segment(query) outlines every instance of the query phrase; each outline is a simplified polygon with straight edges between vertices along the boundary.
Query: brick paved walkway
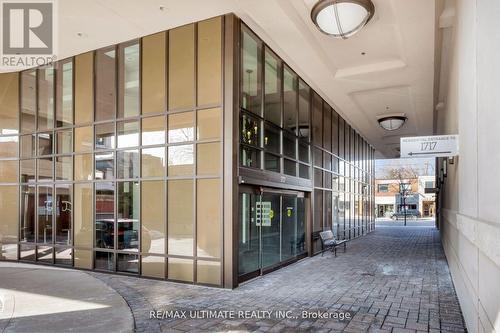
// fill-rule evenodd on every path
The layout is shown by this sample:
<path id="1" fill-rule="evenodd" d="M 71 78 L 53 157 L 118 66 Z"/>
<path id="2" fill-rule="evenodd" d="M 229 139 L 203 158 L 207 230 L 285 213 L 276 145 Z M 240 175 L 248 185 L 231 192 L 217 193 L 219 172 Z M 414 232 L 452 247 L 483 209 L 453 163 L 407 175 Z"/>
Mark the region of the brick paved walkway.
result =
<path id="1" fill-rule="evenodd" d="M 330 254 L 313 257 L 249 282 L 234 290 L 219 289 L 95 273 L 89 273 L 108 284 L 120 293 L 131 307 L 138 332 L 330 332 L 465 332 L 462 314 L 450 276 L 448 267 L 439 238 L 439 234 L 434 228 L 416 227 L 383 227 L 368 235 L 349 243 L 345 254 L 340 251 L 336 259 Z M 290 310 L 298 318 L 278 319 L 274 315 L 269 319 L 149 319 L 149 311 L 154 310 Z M 351 320 L 325 319 L 302 319 L 301 311 L 318 311 L 337 314 L 342 310 L 353 314 Z"/>

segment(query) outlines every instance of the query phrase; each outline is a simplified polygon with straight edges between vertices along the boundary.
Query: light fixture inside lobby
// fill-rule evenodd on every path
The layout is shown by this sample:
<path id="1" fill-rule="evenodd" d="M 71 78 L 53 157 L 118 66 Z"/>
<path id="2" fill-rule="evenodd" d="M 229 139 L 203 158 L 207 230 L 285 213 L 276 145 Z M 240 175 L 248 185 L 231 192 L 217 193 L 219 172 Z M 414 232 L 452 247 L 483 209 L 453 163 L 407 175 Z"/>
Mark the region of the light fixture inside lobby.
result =
<path id="1" fill-rule="evenodd" d="M 400 115 L 396 115 L 392 116 L 384 116 L 379 118 L 378 121 L 379 125 L 384 129 L 388 131 L 393 131 L 398 129 L 402 127 L 405 123 L 407 119 L 407 117 Z"/>
<path id="2" fill-rule="evenodd" d="M 375 9 L 374 5 L 371 0 L 321 0 L 316 3 L 311 12 L 311 19 L 320 30 L 324 33 L 332 36 L 338 38 L 346 39 L 356 33 L 366 25 L 374 15 Z"/>

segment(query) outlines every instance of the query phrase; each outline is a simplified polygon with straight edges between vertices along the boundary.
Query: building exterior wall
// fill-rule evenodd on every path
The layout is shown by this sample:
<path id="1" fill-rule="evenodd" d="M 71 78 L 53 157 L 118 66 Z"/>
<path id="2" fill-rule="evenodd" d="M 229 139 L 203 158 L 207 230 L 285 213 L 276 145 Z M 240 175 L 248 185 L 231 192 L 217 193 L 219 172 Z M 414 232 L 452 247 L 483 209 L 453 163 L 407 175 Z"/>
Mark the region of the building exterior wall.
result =
<path id="1" fill-rule="evenodd" d="M 0 259 L 57 265 L 231 288 L 238 285 L 239 190 L 246 186 L 303 192 L 305 246 L 302 252 L 311 256 L 321 250 L 318 232 L 332 228 L 338 238 L 355 238 L 374 230 L 374 150 L 358 133 L 235 16 L 231 14 L 194 23 L 58 61 L 54 68 L 38 68 L 0 76 L 0 210 L 3 216 L 0 226 Z M 249 36 L 255 43 L 255 58 L 246 62 L 241 47 Z M 248 129 L 256 131 L 254 141 L 249 140 Z"/>
<path id="2" fill-rule="evenodd" d="M 438 111 L 436 132 L 440 134 L 460 134 L 460 155 L 455 159 L 453 164 L 440 160 L 437 169 L 441 188 L 438 198 L 440 204 L 439 221 L 443 244 L 467 326 L 469 332 L 500 332 L 500 241 L 500 214 L 497 201 L 500 178 L 493 174 L 500 162 L 500 153 L 496 146 L 500 139 L 498 110 L 500 103 L 497 84 L 500 68 L 497 60 L 500 49 L 500 41 L 493 34 L 498 24 L 499 1 L 491 0 L 459 0 L 455 2 L 456 17 L 454 26 L 447 29 L 444 33 L 453 35 L 450 56 L 450 74 L 445 109 Z"/>

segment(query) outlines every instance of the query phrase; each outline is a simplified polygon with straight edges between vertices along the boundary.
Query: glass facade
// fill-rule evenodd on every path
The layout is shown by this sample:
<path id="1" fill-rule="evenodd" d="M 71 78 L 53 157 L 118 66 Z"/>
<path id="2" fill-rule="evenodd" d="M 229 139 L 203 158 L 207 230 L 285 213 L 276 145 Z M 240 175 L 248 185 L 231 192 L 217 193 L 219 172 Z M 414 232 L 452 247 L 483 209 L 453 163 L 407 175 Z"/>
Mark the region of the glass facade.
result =
<path id="1" fill-rule="evenodd" d="M 238 270 L 238 261 L 229 263 L 222 258 L 228 247 L 238 242 L 222 232 L 231 219 L 224 220 L 227 184 L 235 179 L 227 177 L 228 159 L 238 171 L 239 178 L 248 171 L 257 175 L 252 185 L 261 186 L 261 181 L 282 190 L 292 186 L 297 195 L 289 193 L 252 195 L 245 199 L 250 207 L 259 200 L 270 204 L 272 229 L 249 227 L 246 242 L 249 256 L 255 255 L 255 241 L 249 243 L 257 229 L 264 233 L 264 267 L 272 266 L 320 250 L 314 239 L 313 251 L 307 247 L 315 232 L 331 228 L 341 238 L 357 237 L 373 229 L 373 149 L 287 64 L 244 25 L 238 26 L 224 25 L 229 15 L 191 24 L 61 60 L 50 67 L 31 69 L 17 73 L 0 74 L 0 210 L 3 216 L 0 226 L 0 260 L 18 260 L 219 286 L 226 285 L 226 269 Z M 225 87 L 227 75 L 234 75 L 239 93 L 232 96 Z M 239 32 L 236 44 L 222 42 L 230 29 Z M 233 214 L 252 218 L 252 211 L 243 212 L 233 199 Z M 228 134 L 226 120 L 233 115 L 234 137 Z M 224 103 L 229 97 L 239 100 L 238 110 Z M 236 142 L 232 155 L 225 149 Z M 239 69 L 228 66 L 234 62 L 242 65 Z M 240 197 L 237 187 L 229 194 Z M 304 234 L 309 223 L 313 234 Z"/>

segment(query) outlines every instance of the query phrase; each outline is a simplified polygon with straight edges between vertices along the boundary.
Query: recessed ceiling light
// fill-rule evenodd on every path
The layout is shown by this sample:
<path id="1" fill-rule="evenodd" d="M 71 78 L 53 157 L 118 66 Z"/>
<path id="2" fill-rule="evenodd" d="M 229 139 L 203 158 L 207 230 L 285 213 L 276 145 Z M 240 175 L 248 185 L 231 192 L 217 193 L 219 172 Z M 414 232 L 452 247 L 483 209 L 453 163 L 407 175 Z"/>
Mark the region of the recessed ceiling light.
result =
<path id="1" fill-rule="evenodd" d="M 87 34 L 83 32 L 78 32 L 75 34 L 79 37 L 83 38 L 87 37 Z"/>
<path id="2" fill-rule="evenodd" d="M 321 32 L 337 38 L 346 39 L 361 30 L 370 20 L 374 16 L 375 8 L 371 0 L 321 0 L 316 3 L 311 12 L 311 19 Z"/>
<path id="3" fill-rule="evenodd" d="M 366 52 L 361 52 L 361 55 L 364 55 L 362 56 L 366 55 Z"/>

